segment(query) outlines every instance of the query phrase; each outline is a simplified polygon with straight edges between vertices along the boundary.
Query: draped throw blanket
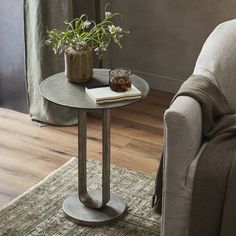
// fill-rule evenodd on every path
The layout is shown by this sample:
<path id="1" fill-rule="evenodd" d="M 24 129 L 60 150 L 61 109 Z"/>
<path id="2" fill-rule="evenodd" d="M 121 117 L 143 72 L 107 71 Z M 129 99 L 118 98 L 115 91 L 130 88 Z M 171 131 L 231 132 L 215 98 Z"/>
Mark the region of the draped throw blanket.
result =
<path id="1" fill-rule="evenodd" d="M 46 29 L 57 28 L 63 29 L 65 20 L 70 21 L 73 17 L 73 0 L 24 0 L 25 37 L 26 57 L 26 72 L 27 78 L 26 83 L 27 87 L 29 111 L 32 119 L 35 120 L 58 125 L 72 125 L 78 123 L 77 111 L 74 109 L 63 107 L 49 102 L 42 97 L 39 92 L 39 86 L 42 81 L 51 75 L 64 71 L 64 62 L 63 55 L 55 55 L 50 48 L 45 45 Z M 63 91 L 58 91 L 58 93 L 63 93 Z"/>
<path id="2" fill-rule="evenodd" d="M 232 236 L 236 235 L 236 116 L 235 112 L 230 106 L 226 98 L 222 93 L 208 78 L 197 75 L 193 75 L 184 83 L 174 98 L 172 102 L 179 96 L 190 96 L 199 102 L 202 108 L 203 126 L 203 141 L 209 141 L 204 149 L 199 159 L 196 170 L 194 180 L 188 236 Z M 162 173 L 163 167 L 161 162 L 157 176 L 155 194 L 153 198 L 153 208 L 161 215 L 162 181 Z"/>

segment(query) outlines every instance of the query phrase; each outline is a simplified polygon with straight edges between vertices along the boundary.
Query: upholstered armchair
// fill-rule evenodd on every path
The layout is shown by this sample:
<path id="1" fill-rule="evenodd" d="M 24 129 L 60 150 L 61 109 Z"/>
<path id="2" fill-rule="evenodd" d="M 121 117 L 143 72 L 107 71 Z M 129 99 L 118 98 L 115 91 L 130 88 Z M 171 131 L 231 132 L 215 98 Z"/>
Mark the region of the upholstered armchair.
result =
<path id="1" fill-rule="evenodd" d="M 161 236 L 187 236 L 189 218 L 191 203 L 191 197 L 193 185 L 194 175 L 199 156 L 204 146 L 202 138 L 202 115 L 201 108 L 197 101 L 192 98 L 185 96 L 179 96 L 165 113 L 164 118 L 165 125 L 164 134 L 164 165 L 162 211 L 162 215 Z M 236 20 L 232 20 L 221 24 L 214 30 L 206 41 L 198 58 L 193 74 L 197 74 L 202 75 L 213 81 L 221 90 L 225 95 L 232 106 L 236 108 Z"/>

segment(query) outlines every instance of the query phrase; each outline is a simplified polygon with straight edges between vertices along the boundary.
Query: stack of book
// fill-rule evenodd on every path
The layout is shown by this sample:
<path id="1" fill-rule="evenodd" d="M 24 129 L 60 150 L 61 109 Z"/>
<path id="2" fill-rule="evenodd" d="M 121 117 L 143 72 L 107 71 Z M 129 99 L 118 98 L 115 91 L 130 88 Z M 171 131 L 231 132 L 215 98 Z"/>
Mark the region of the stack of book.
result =
<path id="1" fill-rule="evenodd" d="M 121 101 L 125 100 L 138 99 L 142 97 L 142 93 L 133 85 L 132 85 L 130 90 L 129 90 L 125 92 L 116 92 L 111 90 L 109 86 L 105 87 L 95 88 L 85 88 L 85 90 L 86 92 L 93 101 L 98 104 L 113 102 Z"/>

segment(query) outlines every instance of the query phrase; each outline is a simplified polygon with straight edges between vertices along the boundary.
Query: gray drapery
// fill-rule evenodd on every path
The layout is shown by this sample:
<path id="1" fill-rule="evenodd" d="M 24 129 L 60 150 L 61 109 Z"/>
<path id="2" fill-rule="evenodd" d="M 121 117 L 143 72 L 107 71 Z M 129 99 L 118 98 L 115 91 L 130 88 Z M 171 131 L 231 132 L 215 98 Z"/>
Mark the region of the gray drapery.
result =
<path id="1" fill-rule="evenodd" d="M 73 17 L 73 0 L 25 0 L 24 3 L 25 25 L 25 36 L 26 58 L 26 66 L 28 101 L 29 110 L 32 120 L 35 120 L 51 124 L 62 125 L 73 125 L 78 123 L 78 119 L 76 110 L 60 106 L 47 101 L 39 94 L 39 85 L 44 79 L 53 74 L 64 71 L 64 62 L 63 55 L 54 55 L 51 49 L 44 44 L 46 32 L 46 29 L 58 28 L 63 29 L 65 20 L 71 20 Z M 59 94 L 64 91 L 58 91 Z"/>

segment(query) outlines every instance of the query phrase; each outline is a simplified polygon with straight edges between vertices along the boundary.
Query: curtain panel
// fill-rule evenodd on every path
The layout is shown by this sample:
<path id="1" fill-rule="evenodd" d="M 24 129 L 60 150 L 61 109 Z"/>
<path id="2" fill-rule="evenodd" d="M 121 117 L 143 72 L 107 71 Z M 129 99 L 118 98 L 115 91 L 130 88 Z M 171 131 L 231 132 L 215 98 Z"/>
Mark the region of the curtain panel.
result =
<path id="1" fill-rule="evenodd" d="M 25 37 L 26 59 L 26 80 L 28 96 L 28 102 L 29 110 L 32 120 L 40 121 L 45 123 L 59 125 L 74 125 L 78 123 L 78 114 L 77 110 L 57 105 L 46 100 L 39 94 L 39 84 L 50 75 L 64 71 L 64 62 L 63 55 L 55 55 L 52 50 L 45 45 L 46 29 L 58 28 L 63 29 L 65 20 L 72 20 L 73 16 L 73 0 L 24 0 Z M 58 91 L 58 93 L 62 93 L 64 91 Z"/>

